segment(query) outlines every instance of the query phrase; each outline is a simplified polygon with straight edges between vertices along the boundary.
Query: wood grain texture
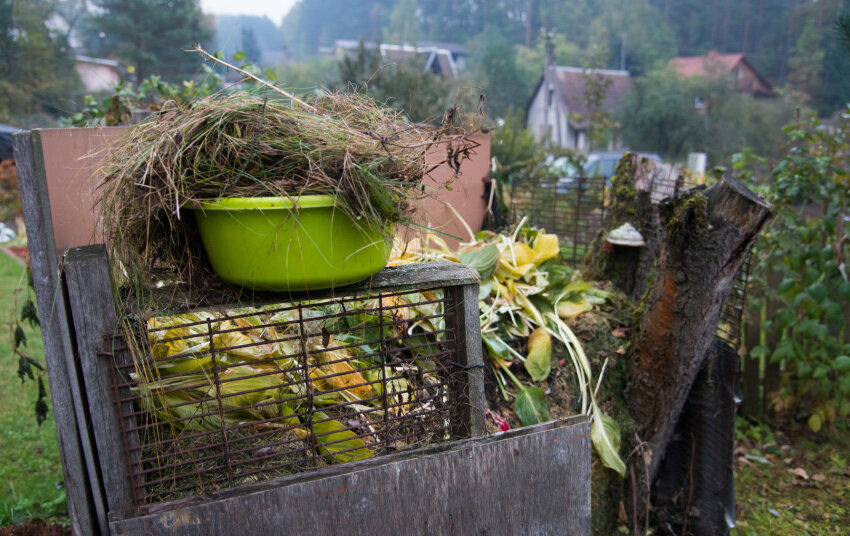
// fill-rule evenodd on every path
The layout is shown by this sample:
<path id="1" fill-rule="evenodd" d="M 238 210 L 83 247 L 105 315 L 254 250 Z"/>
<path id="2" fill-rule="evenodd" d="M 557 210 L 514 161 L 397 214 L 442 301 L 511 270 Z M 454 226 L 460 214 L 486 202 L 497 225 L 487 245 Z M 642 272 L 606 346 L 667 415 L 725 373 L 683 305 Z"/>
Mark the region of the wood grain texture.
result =
<path id="1" fill-rule="evenodd" d="M 477 273 L 462 264 L 447 261 L 425 262 L 386 267 L 369 278 L 357 283 L 337 288 L 308 291 L 290 292 L 271 292 L 244 290 L 238 302 L 226 301 L 205 303 L 203 308 L 234 308 L 333 298 L 343 296 L 362 296 L 383 291 L 423 290 L 441 288 L 454 285 L 478 284 Z M 169 287 L 159 290 L 151 289 L 151 292 L 163 294 L 164 298 L 155 302 L 171 303 L 170 309 L 155 311 L 156 315 L 179 314 L 197 308 L 197 300 L 195 296 L 182 295 L 180 290 Z"/>
<path id="2" fill-rule="evenodd" d="M 126 358 L 126 354 L 112 352 L 111 341 L 117 325 L 110 268 L 104 246 L 87 246 L 69 249 L 65 256 L 64 271 L 69 303 L 88 406 L 90 423 L 94 434 L 103 486 L 109 511 L 125 508 L 133 501 L 132 488 L 120 424 L 120 417 L 115 398 L 110 359 Z"/>
<path id="3" fill-rule="evenodd" d="M 456 327 L 457 346 L 458 350 L 456 358 L 462 368 L 459 374 L 450 379 L 449 386 L 452 400 L 452 436 L 456 438 L 480 436 L 486 434 L 485 416 L 486 404 L 484 396 L 484 373 L 483 352 L 480 325 L 478 298 L 479 286 L 477 283 L 445 288 L 445 305 L 447 321 L 451 319 Z"/>
<path id="4" fill-rule="evenodd" d="M 112 535 L 167 535 L 181 536 L 218 534 L 301 535 L 472 535 L 476 534 L 499 535 L 590 535 L 590 425 L 586 417 L 576 417 L 494 435 L 455 442 L 439 448 L 361 462 L 342 468 L 331 468 L 312 475 L 285 478 L 220 494 L 205 502 L 111 522 Z"/>
<path id="5" fill-rule="evenodd" d="M 13 138 L 24 219 L 27 230 L 30 262 L 36 295 L 54 416 L 62 463 L 71 529 L 75 535 L 88 535 L 107 531 L 105 508 L 98 485 L 97 472 L 85 420 L 79 416 L 84 415 L 82 399 L 64 297 L 60 284 L 58 260 L 56 255 L 52 220 L 39 133 L 26 131 L 14 134 Z"/>

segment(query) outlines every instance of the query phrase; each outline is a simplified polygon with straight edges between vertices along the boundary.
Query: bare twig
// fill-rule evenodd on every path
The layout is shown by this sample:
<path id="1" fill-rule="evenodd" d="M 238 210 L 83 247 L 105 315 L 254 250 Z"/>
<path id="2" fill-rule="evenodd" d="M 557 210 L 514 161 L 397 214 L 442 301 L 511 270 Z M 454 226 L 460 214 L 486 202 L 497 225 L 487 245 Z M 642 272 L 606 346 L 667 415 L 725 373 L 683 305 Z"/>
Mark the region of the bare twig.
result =
<path id="1" fill-rule="evenodd" d="M 273 90 L 295 102 L 312 112 L 317 114 L 321 113 L 316 108 L 305 102 L 294 95 L 248 72 L 225 61 L 211 54 L 203 49 L 199 44 L 195 44 L 193 51 L 202 55 L 212 61 L 222 65 L 239 73 L 245 77 L 263 85 Z"/>

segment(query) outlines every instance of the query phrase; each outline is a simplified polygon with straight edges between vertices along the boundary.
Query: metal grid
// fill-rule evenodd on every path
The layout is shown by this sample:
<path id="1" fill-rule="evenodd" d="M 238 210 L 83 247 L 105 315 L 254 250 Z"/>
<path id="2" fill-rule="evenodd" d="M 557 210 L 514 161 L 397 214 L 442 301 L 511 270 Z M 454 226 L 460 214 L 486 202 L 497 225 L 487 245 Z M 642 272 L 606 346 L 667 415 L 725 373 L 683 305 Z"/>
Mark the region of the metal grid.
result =
<path id="1" fill-rule="evenodd" d="M 526 216 L 530 224 L 543 228 L 559 237 L 564 257 L 575 265 L 582 261 L 588 246 L 595 238 L 602 226 L 605 211 L 606 181 L 605 177 L 579 178 L 568 184 L 554 182 L 550 180 L 538 179 L 524 180 L 512 186 L 510 202 L 511 216 L 515 222 Z"/>
<path id="2" fill-rule="evenodd" d="M 212 312 L 208 311 L 148 320 L 134 339 L 142 342 L 131 364 L 113 367 L 120 419 L 136 505 L 180 498 L 317 468 L 324 465 L 348 462 L 441 442 L 457 435 L 454 406 L 462 402 L 463 367 L 457 363 L 456 311 L 447 311 L 442 290 L 397 292 L 259 308 Z"/>
<path id="3" fill-rule="evenodd" d="M 746 292 L 749 281 L 752 254 L 749 254 L 737 274 L 732 288 L 723 305 L 717 329 L 716 336 L 737 351 L 741 344 L 741 338 L 744 306 L 746 302 Z"/>

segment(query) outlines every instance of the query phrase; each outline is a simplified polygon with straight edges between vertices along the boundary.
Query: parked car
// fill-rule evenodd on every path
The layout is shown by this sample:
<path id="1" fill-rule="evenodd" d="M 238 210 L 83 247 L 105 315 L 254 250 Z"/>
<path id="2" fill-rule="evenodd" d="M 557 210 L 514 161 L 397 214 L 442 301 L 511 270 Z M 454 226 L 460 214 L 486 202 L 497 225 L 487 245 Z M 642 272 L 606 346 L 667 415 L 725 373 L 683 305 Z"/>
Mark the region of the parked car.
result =
<path id="1" fill-rule="evenodd" d="M 616 165 L 622 157 L 627 151 L 625 150 L 617 151 L 603 151 L 590 153 L 582 170 L 585 177 L 598 176 L 606 177 L 606 182 L 610 183 L 610 179 L 615 173 Z M 637 153 L 657 162 L 662 162 L 661 157 L 654 153 Z"/>

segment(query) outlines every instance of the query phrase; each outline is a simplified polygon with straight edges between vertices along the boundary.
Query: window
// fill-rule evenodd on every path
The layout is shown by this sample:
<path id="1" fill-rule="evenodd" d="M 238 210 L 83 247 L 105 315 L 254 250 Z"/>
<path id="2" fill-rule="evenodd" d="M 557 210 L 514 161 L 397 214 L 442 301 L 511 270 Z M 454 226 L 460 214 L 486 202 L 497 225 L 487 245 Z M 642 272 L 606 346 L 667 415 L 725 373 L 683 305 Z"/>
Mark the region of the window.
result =
<path id="1" fill-rule="evenodd" d="M 701 110 L 705 108 L 705 104 L 703 98 L 700 96 L 696 96 L 694 100 L 694 107 L 699 110 Z"/>
<path id="2" fill-rule="evenodd" d="M 738 79 L 739 79 L 743 78 L 744 72 L 742 68 L 738 67 L 736 70 L 736 75 Z"/>

